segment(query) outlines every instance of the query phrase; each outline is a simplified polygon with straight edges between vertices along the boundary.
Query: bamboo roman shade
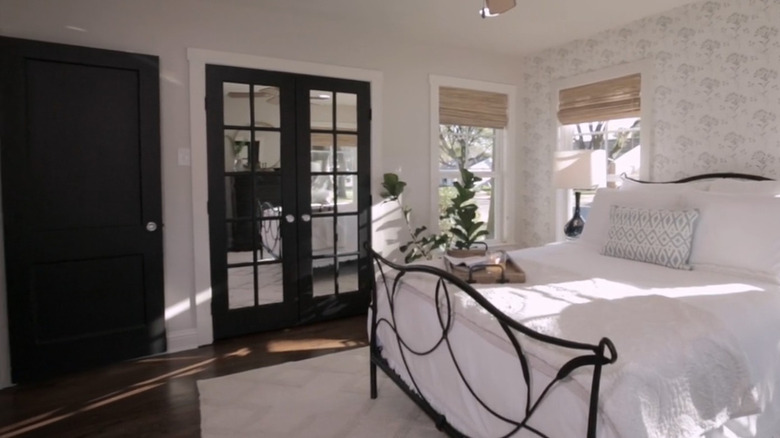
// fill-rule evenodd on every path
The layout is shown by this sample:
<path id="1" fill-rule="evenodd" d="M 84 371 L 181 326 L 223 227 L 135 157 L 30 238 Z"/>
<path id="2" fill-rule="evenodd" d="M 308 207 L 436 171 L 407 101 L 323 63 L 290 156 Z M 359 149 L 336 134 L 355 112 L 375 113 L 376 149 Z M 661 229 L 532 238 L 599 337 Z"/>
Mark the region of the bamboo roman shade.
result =
<path id="1" fill-rule="evenodd" d="M 559 91 L 559 100 L 558 119 L 562 125 L 606 120 L 640 116 L 640 103 L 641 77 L 640 73 L 562 90 Z"/>
<path id="2" fill-rule="evenodd" d="M 508 117 L 507 115 L 508 99 L 506 94 L 442 86 L 439 90 L 439 123 L 447 125 L 460 125 L 495 128 L 506 128 Z"/>
<path id="3" fill-rule="evenodd" d="M 333 134 L 327 133 L 312 133 L 311 138 L 311 145 L 321 147 L 329 147 L 333 146 Z M 357 135 L 345 134 L 339 134 L 337 137 L 337 142 L 339 147 L 357 147 Z"/>

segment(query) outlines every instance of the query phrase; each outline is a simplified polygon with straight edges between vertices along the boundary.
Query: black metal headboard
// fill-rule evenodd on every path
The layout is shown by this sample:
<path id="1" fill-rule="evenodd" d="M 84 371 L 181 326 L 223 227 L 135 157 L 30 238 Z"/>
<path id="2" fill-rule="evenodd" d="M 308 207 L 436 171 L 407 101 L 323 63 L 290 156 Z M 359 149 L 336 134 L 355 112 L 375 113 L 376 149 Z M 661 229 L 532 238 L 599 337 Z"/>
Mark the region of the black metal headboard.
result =
<path id="1" fill-rule="evenodd" d="M 645 181 L 628 177 L 625 173 L 620 176 L 624 179 L 639 183 L 648 184 L 668 184 L 685 183 L 702 180 L 723 178 L 724 179 L 741 179 L 755 181 L 773 181 L 774 179 L 758 175 L 729 172 L 719 172 L 715 173 L 711 173 L 696 175 L 672 181 Z"/>

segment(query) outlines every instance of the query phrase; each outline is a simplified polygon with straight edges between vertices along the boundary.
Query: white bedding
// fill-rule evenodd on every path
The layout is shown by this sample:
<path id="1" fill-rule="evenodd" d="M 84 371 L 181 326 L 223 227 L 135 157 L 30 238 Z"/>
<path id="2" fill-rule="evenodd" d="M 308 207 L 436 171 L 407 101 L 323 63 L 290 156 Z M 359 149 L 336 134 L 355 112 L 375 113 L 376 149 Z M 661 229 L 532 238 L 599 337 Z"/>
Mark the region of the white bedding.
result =
<path id="1" fill-rule="evenodd" d="M 499 309 L 528 326 L 562 338 L 594 344 L 604 335 L 615 343 L 620 360 L 604 368 L 600 402 L 599 436 L 632 438 L 705 436 L 776 437 L 780 428 L 780 402 L 772 398 L 780 389 L 780 286 L 714 272 L 676 270 L 648 264 L 602 256 L 586 243 L 568 243 L 511 252 L 510 256 L 527 272 L 527 284 L 478 287 Z M 456 299 L 458 311 L 452 335 L 454 352 L 476 390 L 502 413 L 521 419 L 524 386 L 516 357 L 498 325 L 469 299 Z M 509 429 L 472 401 L 465 386 L 451 383 L 458 380 L 445 350 L 433 361 L 404 355 L 423 394 L 455 427 L 470 436 L 501 436 Z M 591 368 L 584 368 L 551 392 L 530 423 L 552 437 L 585 436 L 587 417 L 587 391 Z M 432 305 L 434 288 L 430 279 L 423 280 L 409 274 L 395 303 L 397 328 L 414 349 L 430 347 L 440 331 Z M 529 343 L 527 349 L 532 364 L 532 393 L 536 393 L 566 359 L 550 348 Z M 392 332 L 382 325 L 377 335 L 389 364 L 410 383 Z M 387 316 L 381 292 L 379 316 Z"/>

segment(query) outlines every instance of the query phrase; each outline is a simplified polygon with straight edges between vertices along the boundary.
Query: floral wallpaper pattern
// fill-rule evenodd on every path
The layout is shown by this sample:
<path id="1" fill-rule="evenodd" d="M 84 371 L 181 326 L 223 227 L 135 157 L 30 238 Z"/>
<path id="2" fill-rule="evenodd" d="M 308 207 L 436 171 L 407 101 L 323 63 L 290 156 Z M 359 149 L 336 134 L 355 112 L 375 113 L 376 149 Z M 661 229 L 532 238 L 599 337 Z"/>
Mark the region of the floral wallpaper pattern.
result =
<path id="1" fill-rule="evenodd" d="M 780 114 L 780 34 L 780 0 L 710 0 L 690 4 L 631 24 L 524 58 L 522 107 L 525 112 L 520 130 L 523 171 L 519 177 L 523 187 L 519 242 L 526 246 L 543 244 L 555 239 L 554 221 L 542 219 L 553 217 L 555 198 L 551 188 L 551 150 L 556 144 L 557 120 L 551 104 L 554 83 L 558 80 L 624 63 L 650 59 L 652 64 L 654 140 L 651 149 L 650 175 L 653 180 L 672 179 L 705 172 L 728 171 L 755 173 L 780 178 L 780 134 L 777 127 Z"/>

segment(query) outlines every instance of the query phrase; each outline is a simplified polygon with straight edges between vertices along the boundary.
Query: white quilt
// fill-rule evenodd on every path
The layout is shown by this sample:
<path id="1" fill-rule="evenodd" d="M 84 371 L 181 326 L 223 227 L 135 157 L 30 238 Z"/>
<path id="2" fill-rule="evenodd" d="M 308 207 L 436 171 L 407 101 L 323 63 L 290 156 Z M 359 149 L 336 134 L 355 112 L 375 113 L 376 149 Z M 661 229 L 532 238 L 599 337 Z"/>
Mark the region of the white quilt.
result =
<path id="1" fill-rule="evenodd" d="M 585 245 L 572 243 L 512 252 L 510 256 L 527 272 L 527 284 L 480 287 L 482 294 L 508 315 L 537 331 L 571 340 L 596 344 L 603 335 L 612 339 L 618 352 L 619 362 L 604 367 L 600 401 L 601 418 L 600 436 L 643 438 L 716 436 L 730 419 L 743 417 L 757 420 L 738 425 L 738 436 L 773 437 L 780 426 L 777 413 L 780 402 L 772 400 L 780 380 L 780 370 L 777 366 L 780 339 L 780 287 L 711 272 L 681 271 L 648 264 L 601 256 Z M 505 335 L 486 313 L 464 294 L 454 302 L 461 320 L 484 338 L 508 351 Z M 526 346 L 535 370 L 549 375 L 571 357 L 562 355 L 559 349 L 538 343 L 531 343 Z M 404 284 L 432 300 L 434 288 L 431 280 L 409 275 Z M 591 367 L 576 372 L 574 378 L 584 390 L 576 392 L 586 406 Z"/>
<path id="2" fill-rule="evenodd" d="M 603 368 L 603 384 L 600 392 L 603 412 L 609 413 L 609 418 L 619 436 L 655 438 L 697 436 L 722 424 L 731 417 L 757 413 L 756 403 L 752 396 L 745 355 L 717 318 L 706 312 L 680 301 L 656 295 L 610 300 L 597 300 L 568 307 L 559 314 L 527 321 L 528 326 L 540 332 L 567 339 L 598 340 L 605 332 L 615 344 L 620 358 L 617 362 Z M 538 346 L 529 352 L 558 367 L 562 362 L 552 349 Z M 585 388 L 589 388 L 591 372 L 577 372 L 576 379 Z"/>

